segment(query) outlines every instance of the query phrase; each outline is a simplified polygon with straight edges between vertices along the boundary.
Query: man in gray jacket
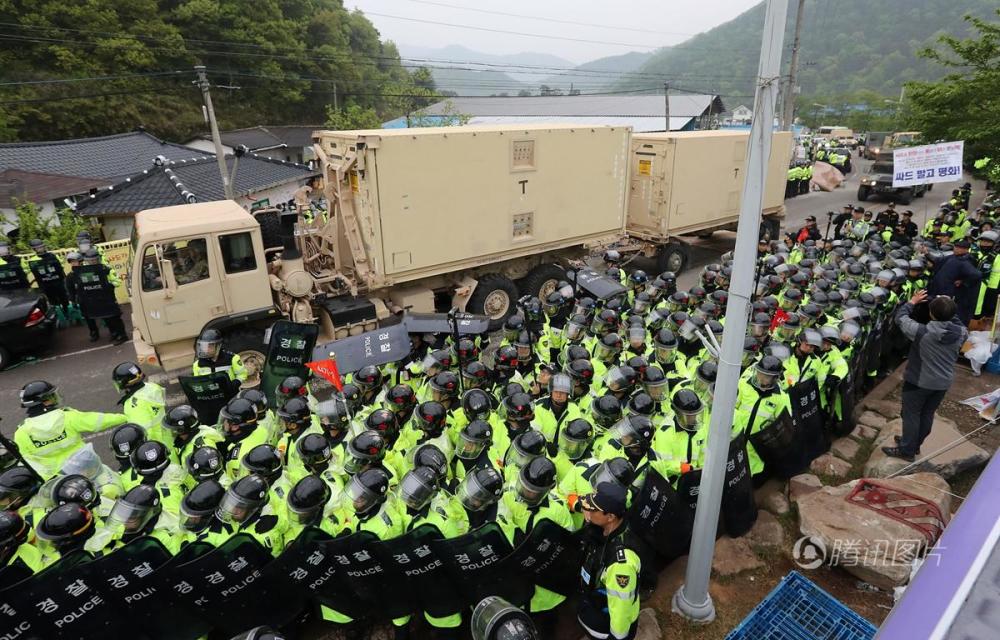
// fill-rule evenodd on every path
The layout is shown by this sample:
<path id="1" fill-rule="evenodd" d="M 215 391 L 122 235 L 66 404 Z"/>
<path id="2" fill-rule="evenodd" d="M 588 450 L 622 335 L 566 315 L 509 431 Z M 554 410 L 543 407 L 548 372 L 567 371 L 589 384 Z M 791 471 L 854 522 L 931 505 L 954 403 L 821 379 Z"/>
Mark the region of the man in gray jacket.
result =
<path id="1" fill-rule="evenodd" d="M 955 300 L 945 296 L 937 296 L 929 303 L 930 323 L 923 325 L 910 318 L 915 306 L 927 299 L 927 291 L 920 290 L 896 312 L 896 321 L 903 333 L 912 341 L 902 391 L 902 437 L 896 437 L 896 447 L 882 447 L 886 455 L 912 461 L 920 451 L 920 446 L 930 433 L 935 413 L 953 381 L 955 362 L 969 333 L 957 315 Z"/>

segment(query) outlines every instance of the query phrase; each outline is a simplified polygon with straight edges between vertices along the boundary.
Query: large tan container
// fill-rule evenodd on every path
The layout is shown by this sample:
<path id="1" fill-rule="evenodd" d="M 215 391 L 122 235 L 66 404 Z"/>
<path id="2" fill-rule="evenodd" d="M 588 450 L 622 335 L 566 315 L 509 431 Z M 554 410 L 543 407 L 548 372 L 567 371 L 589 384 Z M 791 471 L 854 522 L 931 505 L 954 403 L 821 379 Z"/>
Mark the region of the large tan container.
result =
<path id="1" fill-rule="evenodd" d="M 660 240 L 679 234 L 689 234 L 730 225 L 738 220 L 740 203 L 745 173 L 746 154 L 749 137 L 749 132 L 706 131 L 663 133 L 633 134 L 631 145 L 631 179 L 628 208 L 628 229 L 630 234 Z M 790 132 L 776 132 L 772 142 L 763 207 L 765 215 L 782 211 L 788 164 L 791 156 L 793 141 Z"/>
<path id="2" fill-rule="evenodd" d="M 624 227 L 630 129 L 621 127 L 543 125 L 512 127 L 457 127 L 401 130 L 319 131 L 313 136 L 332 163 L 349 168 L 353 206 L 374 271 L 388 282 L 400 282 L 555 249 L 590 244 L 621 233 Z"/>

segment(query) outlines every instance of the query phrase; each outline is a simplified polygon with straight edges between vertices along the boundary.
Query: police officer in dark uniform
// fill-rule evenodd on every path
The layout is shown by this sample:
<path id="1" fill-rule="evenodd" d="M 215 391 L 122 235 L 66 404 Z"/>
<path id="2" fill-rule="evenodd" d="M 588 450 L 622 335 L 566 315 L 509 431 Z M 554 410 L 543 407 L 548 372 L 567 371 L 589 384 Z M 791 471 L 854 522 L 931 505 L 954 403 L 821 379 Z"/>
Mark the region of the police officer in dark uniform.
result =
<path id="1" fill-rule="evenodd" d="M 28 290 L 29 284 L 21 262 L 12 252 L 10 246 L 5 242 L 0 241 L 0 291 Z"/>
<path id="2" fill-rule="evenodd" d="M 99 338 L 97 320 L 103 319 L 110 333 L 114 344 L 119 345 L 127 340 L 124 324 L 121 317 L 121 311 L 115 296 L 115 288 L 119 282 L 117 277 L 109 267 L 101 262 L 100 256 L 96 249 L 91 248 L 83 254 L 82 266 L 74 268 L 67 280 L 66 286 L 70 299 L 79 306 L 88 326 L 91 342 L 96 342 Z"/>
<path id="3" fill-rule="evenodd" d="M 639 611 L 639 587 L 640 559 L 627 537 L 628 525 L 626 519 L 626 488 L 611 482 L 601 482 L 594 492 L 583 497 L 577 503 L 587 521 L 585 554 L 581 574 L 580 598 L 577 613 L 578 621 L 591 639 L 633 640 L 637 632 Z"/>
<path id="4" fill-rule="evenodd" d="M 49 251 L 43 242 L 38 239 L 32 239 L 29 244 L 36 255 L 27 258 L 27 265 L 39 286 L 40 290 L 45 294 L 50 303 L 61 308 L 64 317 L 68 312 L 69 300 L 65 284 L 65 272 L 62 264 L 56 255 Z"/>

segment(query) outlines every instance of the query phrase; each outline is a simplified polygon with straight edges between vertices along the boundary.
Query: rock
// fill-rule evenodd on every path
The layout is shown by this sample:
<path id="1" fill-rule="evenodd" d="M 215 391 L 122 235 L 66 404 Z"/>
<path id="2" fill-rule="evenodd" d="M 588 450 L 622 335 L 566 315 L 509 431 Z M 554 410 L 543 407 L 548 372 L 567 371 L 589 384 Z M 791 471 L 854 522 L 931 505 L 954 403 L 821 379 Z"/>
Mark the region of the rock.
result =
<path id="1" fill-rule="evenodd" d="M 858 421 L 861 424 L 866 425 L 875 429 L 880 430 L 885 427 L 888 421 L 885 417 L 872 411 L 865 411 L 860 417 Z"/>
<path id="2" fill-rule="evenodd" d="M 639 615 L 635 640 L 660 640 L 663 636 L 655 612 L 654 608 L 645 608 L 640 610 Z"/>
<path id="3" fill-rule="evenodd" d="M 757 520 L 752 528 L 744 537 L 749 541 L 751 545 L 771 547 L 776 546 L 780 546 L 784 541 L 784 529 L 776 517 L 767 511 L 759 511 Z"/>
<path id="4" fill-rule="evenodd" d="M 872 441 L 878 436 L 879 431 L 866 425 L 858 424 L 854 431 L 849 435 L 857 440 Z"/>
<path id="5" fill-rule="evenodd" d="M 763 567 L 764 563 L 754 553 L 745 537 L 737 538 L 731 538 L 723 535 L 716 543 L 713 559 L 712 570 L 719 576 L 731 576 L 746 571 Z"/>
<path id="6" fill-rule="evenodd" d="M 844 460 L 849 462 L 853 460 L 858 453 L 860 448 L 857 442 L 849 438 L 840 438 L 834 441 L 831 446 L 831 452 Z"/>
<path id="7" fill-rule="evenodd" d="M 755 502 L 761 507 L 777 515 L 783 515 L 789 511 L 790 506 L 786 497 L 786 487 L 784 482 L 776 478 L 771 478 L 754 492 Z"/>
<path id="8" fill-rule="evenodd" d="M 811 474 L 799 474 L 790 479 L 788 485 L 788 492 L 789 500 L 793 503 L 797 503 L 802 498 L 822 488 L 823 485 L 819 478 Z"/>
<path id="9" fill-rule="evenodd" d="M 840 459 L 828 453 L 815 458 L 810 465 L 810 471 L 816 474 L 830 476 L 836 479 L 845 479 L 850 473 L 852 466 L 850 463 Z"/>
<path id="10" fill-rule="evenodd" d="M 839 566 L 855 576 L 884 590 L 889 590 L 908 582 L 913 556 L 927 544 L 924 537 L 911 526 L 862 506 L 847 502 L 845 498 L 863 478 L 834 487 L 825 487 L 801 499 L 798 504 L 801 534 L 821 543 L 828 562 Z M 946 523 L 950 513 L 951 501 L 948 484 L 941 476 L 931 473 L 917 473 L 912 475 L 878 481 L 884 484 L 931 501 L 939 508 Z"/>
<path id="11" fill-rule="evenodd" d="M 949 479 L 966 470 L 986 463 L 991 456 L 984 449 L 968 441 L 963 441 L 955 447 L 911 468 L 908 472 L 922 471 L 935 473 Z M 895 446 L 893 436 L 902 434 L 902 422 L 898 419 L 889 423 L 882 431 L 864 468 L 864 475 L 871 477 L 886 477 L 911 464 L 901 459 L 888 457 L 882 450 L 882 446 Z M 962 437 L 954 421 L 941 416 L 936 416 L 930 434 L 921 447 L 922 455 L 926 456 L 958 440 Z"/>
<path id="12" fill-rule="evenodd" d="M 863 407 L 879 414 L 889 420 L 895 419 L 900 417 L 901 406 L 899 401 L 890 401 L 883 399 L 865 399 L 863 402 Z"/>

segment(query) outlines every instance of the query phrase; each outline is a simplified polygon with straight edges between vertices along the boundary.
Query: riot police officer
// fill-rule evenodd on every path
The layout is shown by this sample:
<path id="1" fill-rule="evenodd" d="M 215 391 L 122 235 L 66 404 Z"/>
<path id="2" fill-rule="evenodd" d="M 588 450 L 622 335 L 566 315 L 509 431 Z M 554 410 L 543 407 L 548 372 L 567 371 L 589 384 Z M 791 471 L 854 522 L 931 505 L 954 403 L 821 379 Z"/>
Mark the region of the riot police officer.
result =
<path id="1" fill-rule="evenodd" d="M 122 394 L 118 402 L 123 406 L 123 412 L 129 422 L 137 424 L 148 430 L 152 429 L 151 439 L 161 439 L 158 429 L 165 410 L 165 389 L 158 384 L 149 381 L 140 367 L 135 362 L 122 362 L 115 367 L 112 373 L 112 381 L 118 392 Z"/>
<path id="2" fill-rule="evenodd" d="M 114 344 L 119 345 L 128 340 L 115 291 L 120 282 L 113 270 L 102 262 L 96 249 L 91 248 L 83 254 L 81 266 L 73 270 L 67 280 L 67 290 L 72 301 L 78 305 L 87 322 L 91 341 L 96 342 L 99 338 L 97 320 L 104 320 Z"/>
<path id="3" fill-rule="evenodd" d="M 239 355 L 226 350 L 223 346 L 223 338 L 221 332 L 213 328 L 205 328 L 198 336 L 195 346 L 195 360 L 192 366 L 192 374 L 196 376 L 207 375 L 218 372 L 225 372 L 232 381 L 243 382 L 248 378 L 248 372 Z"/>
<path id="4" fill-rule="evenodd" d="M 0 241 L 0 291 L 10 291 L 27 290 L 29 286 L 28 280 L 20 260 L 13 254 L 9 246 L 6 242 Z"/>
<path id="5" fill-rule="evenodd" d="M 61 323 L 65 324 L 69 310 L 69 301 L 65 283 L 66 274 L 63 266 L 59 259 L 54 253 L 50 252 L 42 241 L 37 239 L 31 239 L 29 244 L 34 254 L 26 259 L 26 263 L 39 287 L 51 304 L 58 306 L 58 312 L 62 314 Z"/>

